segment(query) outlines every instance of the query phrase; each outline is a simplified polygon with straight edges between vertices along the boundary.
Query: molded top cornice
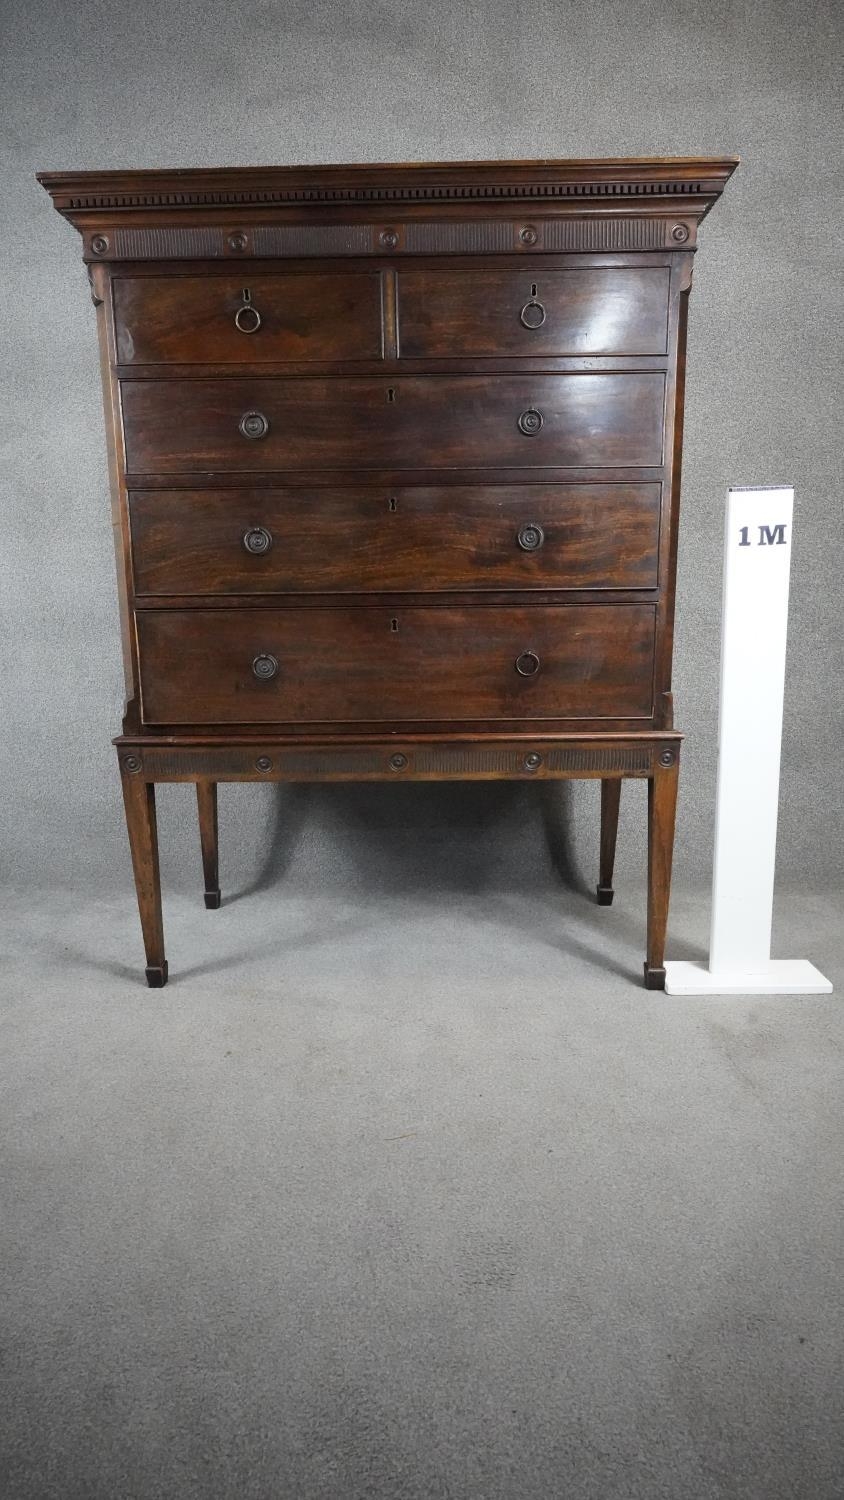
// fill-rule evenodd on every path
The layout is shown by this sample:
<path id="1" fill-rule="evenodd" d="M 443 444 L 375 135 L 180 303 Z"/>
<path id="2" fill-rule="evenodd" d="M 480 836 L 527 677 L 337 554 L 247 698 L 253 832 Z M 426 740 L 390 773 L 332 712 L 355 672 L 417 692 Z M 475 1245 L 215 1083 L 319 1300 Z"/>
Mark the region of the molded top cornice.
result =
<path id="1" fill-rule="evenodd" d="M 737 156 L 632 159 L 496 161 L 108 171 L 46 172 L 36 174 L 59 211 L 72 222 L 102 211 L 165 212 L 237 208 L 246 209 L 306 207 L 309 211 L 343 205 L 411 205 L 492 202 L 551 205 L 573 201 L 579 209 L 623 210 L 645 209 L 648 201 L 681 204 L 701 218 L 717 199 L 738 163 Z"/>

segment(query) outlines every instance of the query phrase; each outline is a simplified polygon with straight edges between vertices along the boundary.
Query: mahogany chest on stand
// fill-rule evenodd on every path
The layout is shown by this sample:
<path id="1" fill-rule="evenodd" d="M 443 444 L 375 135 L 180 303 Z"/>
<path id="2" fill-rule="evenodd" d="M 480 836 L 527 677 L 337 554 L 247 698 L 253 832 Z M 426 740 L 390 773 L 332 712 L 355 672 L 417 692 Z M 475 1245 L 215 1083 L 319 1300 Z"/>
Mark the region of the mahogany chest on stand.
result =
<path id="1" fill-rule="evenodd" d="M 698 227 L 736 165 L 736 158 L 497 162 L 39 174 L 59 211 L 80 231 L 98 317 L 118 562 L 127 701 L 117 748 L 150 985 L 166 983 L 154 796 L 156 781 L 196 783 L 207 906 L 219 906 L 216 787 L 220 781 L 591 778 L 601 781 L 600 902 L 610 904 L 621 778 L 648 779 L 648 905 L 645 985 L 662 987 L 680 741 L 673 726 L 670 690 L 687 306 Z"/>

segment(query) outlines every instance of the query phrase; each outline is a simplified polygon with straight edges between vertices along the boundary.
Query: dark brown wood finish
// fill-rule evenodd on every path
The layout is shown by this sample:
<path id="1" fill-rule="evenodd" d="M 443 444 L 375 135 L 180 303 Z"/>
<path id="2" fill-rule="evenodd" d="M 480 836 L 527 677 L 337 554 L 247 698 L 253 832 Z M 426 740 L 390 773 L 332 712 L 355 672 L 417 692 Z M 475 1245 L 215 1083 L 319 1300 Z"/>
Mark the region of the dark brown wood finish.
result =
<path id="1" fill-rule="evenodd" d="M 525 779 L 592 777 L 602 780 L 599 901 L 610 902 L 621 777 L 649 780 L 648 986 L 662 985 L 680 737 L 673 729 L 670 690 L 687 304 L 698 228 L 735 166 L 735 158 L 469 163 L 186 171 L 40 174 L 57 207 L 81 232 L 99 324 L 127 683 L 124 731 L 117 742 L 150 984 L 166 982 L 153 790 L 156 780 L 196 783 L 207 905 L 218 905 L 217 784 L 220 780 Z"/>
<path id="2" fill-rule="evenodd" d="M 599 863 L 599 880 L 597 888 L 598 905 L 611 905 L 613 900 L 613 876 L 617 837 L 617 831 L 620 805 L 621 779 L 605 778 L 601 784 L 600 858 Z"/>
<path id="3" fill-rule="evenodd" d="M 249 272 L 237 276 L 115 277 L 111 285 L 118 362 L 125 365 L 178 362 L 191 364 L 328 361 L 382 357 L 381 279 L 378 272 L 269 275 Z"/>
<path id="4" fill-rule="evenodd" d="M 250 724 L 464 721 L 620 718 L 649 720 L 652 714 L 655 613 L 652 604 L 481 607 L 405 607 L 393 613 L 383 608 L 188 610 L 139 612 L 137 621 L 141 664 L 142 719 L 145 724 Z"/>
<path id="5" fill-rule="evenodd" d="M 397 294 L 398 352 L 401 358 L 488 357 L 566 355 L 663 355 L 667 354 L 669 267 L 538 270 L 528 266 L 518 270 L 474 270 L 467 266 L 456 271 L 399 269 Z"/>
<path id="6" fill-rule="evenodd" d="M 205 888 L 205 904 L 207 909 L 216 909 L 220 907 L 221 895 L 219 885 L 218 862 L 218 820 L 217 787 L 215 782 L 200 780 L 196 784 L 201 848 Z"/>
<path id="7" fill-rule="evenodd" d="M 122 762 L 122 786 L 127 828 L 146 958 L 146 977 L 150 987 L 161 988 L 167 983 L 168 969 L 164 947 L 155 796 L 153 783 L 132 774 L 137 757 L 129 754 Z"/>
<path id="8" fill-rule="evenodd" d="M 516 590 L 656 589 L 660 498 L 660 484 L 623 484 L 366 487 L 262 489 L 133 490 L 129 496 L 136 595 L 291 594 Z"/>
<path id="9" fill-rule="evenodd" d="M 360 470 L 395 468 L 515 467 L 528 477 L 541 468 L 573 466 L 643 468 L 662 464 L 665 375 L 659 371 L 594 374 L 503 376 L 348 377 L 342 380 L 320 377 L 122 381 L 121 392 L 128 469 L 136 474 L 308 470 L 334 469 L 351 465 Z"/>
<path id="10" fill-rule="evenodd" d="M 650 989 L 665 989 L 664 952 L 671 881 L 678 778 L 678 758 L 669 748 L 660 753 L 661 772 L 648 780 L 648 907 L 647 954 L 644 969 L 645 986 Z"/>

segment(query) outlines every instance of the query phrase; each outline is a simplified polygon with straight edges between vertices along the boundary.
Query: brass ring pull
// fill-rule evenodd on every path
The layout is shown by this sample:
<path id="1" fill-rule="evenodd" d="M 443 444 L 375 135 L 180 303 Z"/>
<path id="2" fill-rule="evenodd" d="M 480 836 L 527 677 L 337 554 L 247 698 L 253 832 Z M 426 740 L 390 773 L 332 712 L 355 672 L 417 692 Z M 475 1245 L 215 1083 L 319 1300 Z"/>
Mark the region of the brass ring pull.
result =
<path id="1" fill-rule="evenodd" d="M 515 668 L 518 674 L 525 677 L 530 677 L 536 675 L 540 669 L 540 660 L 537 654 L 532 651 L 525 651 L 518 656 L 515 662 Z"/>
<path id="2" fill-rule="evenodd" d="M 247 529 L 243 536 L 243 545 L 248 552 L 254 555 L 264 555 L 271 549 L 273 541 L 272 535 L 267 528 L 260 526 L 254 526 Z"/>
<path id="3" fill-rule="evenodd" d="M 279 664 L 277 658 L 270 653 L 261 653 L 253 659 L 251 666 L 252 672 L 257 680 L 263 682 L 273 680 L 279 673 Z"/>
<path id="4" fill-rule="evenodd" d="M 545 307 L 539 300 L 532 299 L 523 306 L 520 313 L 520 320 L 524 327 L 530 330 L 537 330 L 546 322 L 547 314 Z"/>
<path id="5" fill-rule="evenodd" d="M 239 421 L 239 430 L 244 437 L 250 440 L 259 440 L 266 436 L 269 429 L 269 423 L 267 419 L 262 413 L 253 411 L 244 414 Z"/>
<path id="6" fill-rule="evenodd" d="M 261 326 L 262 321 L 261 316 L 257 309 L 249 303 L 245 303 L 237 309 L 234 320 L 236 328 L 243 334 L 254 334 Z"/>
<path id="7" fill-rule="evenodd" d="M 545 536 L 543 528 L 536 522 L 527 522 L 520 527 L 517 533 L 517 542 L 522 549 L 529 552 L 538 550 L 544 544 Z"/>
<path id="8" fill-rule="evenodd" d="M 525 435 L 531 437 L 537 435 L 542 427 L 544 420 L 541 413 L 533 407 L 523 412 L 518 419 L 518 426 L 520 431 Z"/>

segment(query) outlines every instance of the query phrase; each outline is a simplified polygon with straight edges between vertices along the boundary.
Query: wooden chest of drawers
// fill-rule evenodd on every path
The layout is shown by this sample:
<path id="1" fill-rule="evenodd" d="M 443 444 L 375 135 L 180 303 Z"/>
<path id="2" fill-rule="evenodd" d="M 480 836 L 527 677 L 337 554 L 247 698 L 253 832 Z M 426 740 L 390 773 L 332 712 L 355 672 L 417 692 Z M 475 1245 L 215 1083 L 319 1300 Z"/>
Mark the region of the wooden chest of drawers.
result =
<path id="1" fill-rule="evenodd" d="M 680 741 L 672 720 L 670 684 L 687 304 L 698 226 L 737 163 L 727 158 L 40 174 L 58 209 L 80 231 L 99 322 L 128 700 L 117 746 L 150 984 L 166 982 L 154 801 L 156 781 L 196 782 L 207 906 L 218 906 L 216 786 L 220 780 L 591 777 L 601 781 L 600 903 L 610 904 L 621 778 L 649 781 L 647 986 L 661 987 Z"/>

